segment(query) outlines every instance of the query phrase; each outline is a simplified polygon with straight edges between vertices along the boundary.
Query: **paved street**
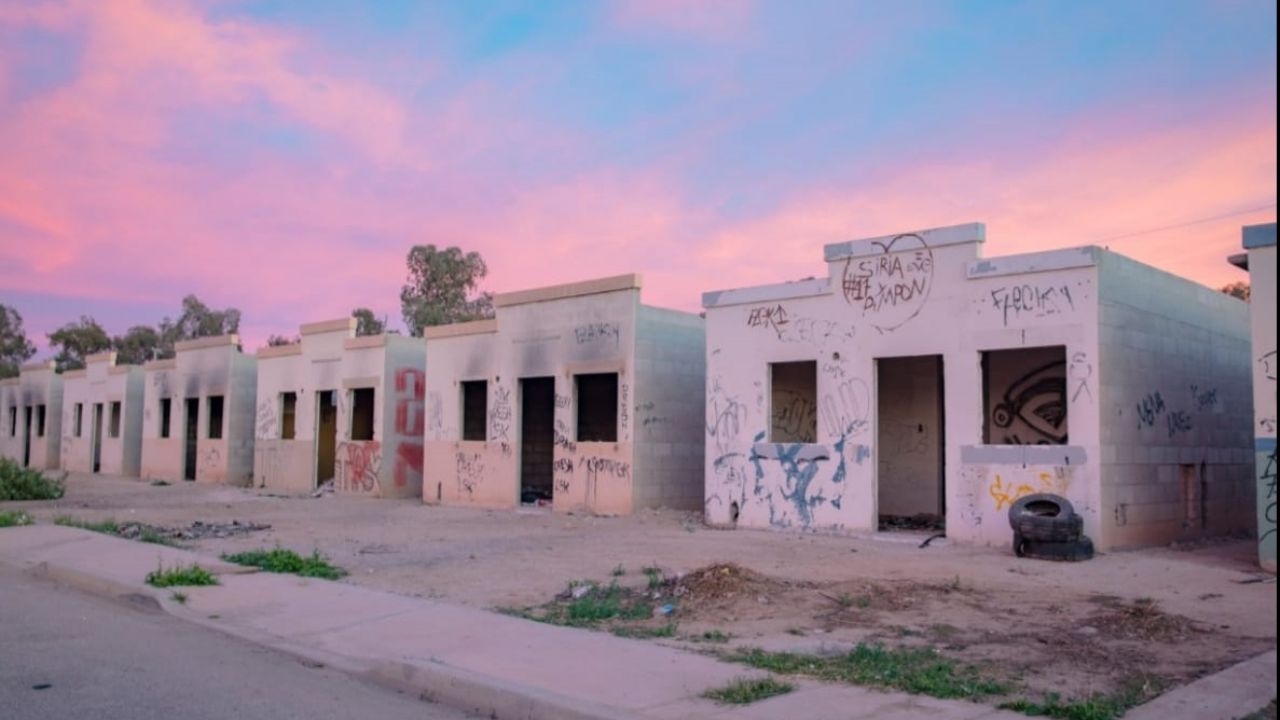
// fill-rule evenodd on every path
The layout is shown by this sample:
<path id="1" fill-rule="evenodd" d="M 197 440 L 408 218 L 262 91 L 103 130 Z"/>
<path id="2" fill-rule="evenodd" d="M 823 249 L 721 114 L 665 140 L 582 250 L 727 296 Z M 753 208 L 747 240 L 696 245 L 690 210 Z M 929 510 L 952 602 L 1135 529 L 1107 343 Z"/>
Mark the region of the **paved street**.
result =
<path id="1" fill-rule="evenodd" d="M 158 613 L 151 613 L 83 594 L 0 567 L 0 714 L 5 720 L 116 719 L 140 720 L 182 718 L 186 720 L 363 718 L 433 720 L 463 720 L 464 714 L 366 684 L 328 668 L 309 668 L 294 659 Z"/>

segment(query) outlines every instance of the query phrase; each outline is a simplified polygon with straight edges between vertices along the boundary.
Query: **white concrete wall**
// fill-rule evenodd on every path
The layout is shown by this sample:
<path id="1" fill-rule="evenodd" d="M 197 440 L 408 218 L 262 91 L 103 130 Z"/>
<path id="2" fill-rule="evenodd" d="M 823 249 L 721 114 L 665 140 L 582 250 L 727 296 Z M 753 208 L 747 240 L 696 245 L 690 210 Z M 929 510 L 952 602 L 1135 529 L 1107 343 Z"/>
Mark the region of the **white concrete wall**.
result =
<path id="1" fill-rule="evenodd" d="M 1247 305 L 1222 293 L 1111 253 L 1101 254 L 1101 279 L 1099 392 L 1104 443 L 1102 450 L 1103 538 L 1106 546 L 1141 546 L 1244 530 L 1253 526 L 1252 413 Z"/>
<path id="2" fill-rule="evenodd" d="M 176 360 L 163 360 L 144 363 L 144 405 L 142 431 L 141 478 L 179 480 L 183 474 L 183 397 L 178 388 Z M 162 437 L 162 419 L 161 400 L 168 398 L 171 403 L 169 437 Z"/>
<path id="3" fill-rule="evenodd" d="M 19 417 L 21 413 L 21 395 L 18 376 L 0 380 L 0 456 L 20 463 L 22 459 L 22 450 Z"/>
<path id="4" fill-rule="evenodd" d="M 1276 572 L 1276 409 L 1277 401 L 1276 378 L 1277 361 L 1276 356 L 1276 224 L 1245 228 L 1244 232 L 1249 264 L 1251 291 L 1250 313 L 1254 418 L 1254 471 L 1256 480 L 1256 523 L 1259 542 L 1259 560 L 1262 567 L 1272 573 Z"/>
<path id="5" fill-rule="evenodd" d="M 140 470 L 141 440 L 143 409 L 143 369 L 136 366 L 115 366 L 113 353 L 105 353 L 88 358 L 85 369 L 63 373 L 64 394 L 61 427 L 61 467 L 66 471 L 93 473 L 94 431 L 95 406 L 102 406 L 102 423 L 98 473 L 137 477 Z M 119 403 L 120 411 L 119 434 L 113 437 L 110 433 L 112 403 Z M 82 415 L 81 424 L 78 435 L 75 420 L 78 406 Z"/>
<path id="6" fill-rule="evenodd" d="M 14 379 L 6 386 L 9 405 L 5 408 L 4 424 L 5 454 L 20 464 L 25 463 L 34 469 L 53 470 L 61 467 L 62 377 L 55 371 L 53 361 L 21 367 L 19 377 Z M 16 410 L 16 427 L 11 429 L 9 424 L 11 409 Z M 39 427 L 39 409 L 44 406 L 44 428 Z M 31 412 L 29 423 L 26 415 L 29 408 Z"/>
<path id="7" fill-rule="evenodd" d="M 386 334 L 383 339 L 385 364 L 381 394 L 387 399 L 378 417 L 383 430 L 382 454 L 385 459 L 380 476 L 380 497 L 423 497 L 426 371 L 425 341 L 420 338 Z"/>
<path id="8" fill-rule="evenodd" d="M 1020 495 L 1043 489 L 1067 495 L 1085 518 L 1088 533 L 1099 530 L 1097 474 L 1098 425 L 1095 380 L 1085 372 L 1059 381 L 1054 401 L 1067 403 L 1071 446 L 984 445 L 981 352 L 987 350 L 1060 346 L 1083 368 L 1096 356 L 1095 252 L 1089 248 L 979 261 L 978 248 L 985 234 L 982 226 L 964 226 L 827 246 L 828 277 L 789 284 L 707 294 L 707 432 L 705 513 L 710 523 L 738 525 L 813 530 L 869 530 L 877 527 L 879 475 L 876 358 L 942 355 L 945 410 L 945 498 L 948 536 L 965 542 L 1006 544 L 1012 537 L 1005 515 L 1009 504 Z M 816 360 L 819 370 L 817 399 L 818 441 L 812 444 L 767 442 L 770 413 L 769 363 Z"/>
<path id="9" fill-rule="evenodd" d="M 255 415 L 255 441 L 254 486 L 279 492 L 293 493 L 311 491 L 315 486 L 315 425 L 314 421 L 315 401 L 314 387 L 309 381 L 311 362 L 300 353 L 295 355 L 271 356 L 263 351 L 258 354 L 258 370 L 257 409 Z M 288 392 L 296 393 L 293 439 L 282 438 L 282 395 Z"/>

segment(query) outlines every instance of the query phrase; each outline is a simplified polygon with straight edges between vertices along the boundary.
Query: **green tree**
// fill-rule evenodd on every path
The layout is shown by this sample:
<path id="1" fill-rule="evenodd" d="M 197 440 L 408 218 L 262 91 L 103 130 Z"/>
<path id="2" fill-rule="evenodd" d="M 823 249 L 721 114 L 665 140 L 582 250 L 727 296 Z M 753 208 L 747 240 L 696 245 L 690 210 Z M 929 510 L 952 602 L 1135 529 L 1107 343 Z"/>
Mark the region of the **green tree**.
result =
<path id="1" fill-rule="evenodd" d="M 362 307 L 353 310 L 352 315 L 357 321 L 356 336 L 367 336 L 383 334 L 386 330 L 386 322 L 377 318 L 371 309 Z"/>
<path id="2" fill-rule="evenodd" d="M 1237 281 L 1228 284 L 1220 288 L 1220 292 L 1242 300 L 1249 303 L 1251 297 L 1251 287 L 1249 283 L 1241 281 Z"/>
<path id="3" fill-rule="evenodd" d="M 159 357 L 161 339 L 160 334 L 155 328 L 147 325 L 139 325 L 129 328 L 123 336 L 116 336 L 112 338 L 112 347 L 117 353 L 117 364 L 141 364 Z"/>
<path id="4" fill-rule="evenodd" d="M 267 347 L 274 347 L 295 344 L 300 342 L 300 337 L 296 336 L 292 337 L 288 337 L 276 334 L 270 334 L 267 340 Z"/>
<path id="5" fill-rule="evenodd" d="M 79 321 L 66 324 L 47 335 L 50 347 L 59 350 L 54 358 L 60 368 L 65 370 L 84 368 L 87 356 L 111 349 L 111 339 L 107 332 L 91 317 L 82 315 Z"/>
<path id="6" fill-rule="evenodd" d="M 22 365 L 36 353 L 36 349 L 26 336 L 21 315 L 16 309 L 0 303 L 0 378 L 17 376 Z"/>
<path id="7" fill-rule="evenodd" d="M 160 322 L 158 330 L 160 338 L 159 357 L 173 357 L 175 353 L 174 345 L 178 342 L 203 337 L 224 335 L 238 332 L 241 316 L 240 311 L 234 307 L 221 310 L 213 309 L 203 303 L 194 295 L 188 295 L 182 299 L 182 311 L 176 320 L 166 317 Z"/>
<path id="8" fill-rule="evenodd" d="M 413 336 L 421 336 L 425 327 L 493 317 L 492 295 L 488 293 L 476 293 L 478 283 L 487 273 L 487 265 L 477 252 L 465 253 L 457 247 L 449 247 L 441 250 L 432 245 L 413 246 L 407 256 L 408 278 L 400 293 L 404 322 Z"/>

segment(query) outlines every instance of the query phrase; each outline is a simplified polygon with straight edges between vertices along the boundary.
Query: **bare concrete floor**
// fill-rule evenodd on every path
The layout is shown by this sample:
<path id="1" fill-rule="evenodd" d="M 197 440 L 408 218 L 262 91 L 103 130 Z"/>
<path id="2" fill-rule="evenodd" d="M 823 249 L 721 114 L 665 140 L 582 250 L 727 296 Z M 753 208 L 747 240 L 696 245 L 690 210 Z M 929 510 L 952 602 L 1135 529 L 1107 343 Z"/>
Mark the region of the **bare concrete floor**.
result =
<path id="1" fill-rule="evenodd" d="M 425 506 L 413 500 L 376 500 L 344 497 L 282 498 L 255 491 L 187 483 L 155 488 L 145 481 L 72 474 L 64 500 L 24 504 L 41 523 L 63 514 L 89 520 L 137 521 L 166 526 L 237 520 L 271 524 L 270 530 L 232 538 L 194 541 L 191 548 L 215 554 L 278 545 L 306 553 L 315 547 L 352 573 L 345 581 L 407 595 L 436 598 L 482 608 L 533 606 L 548 601 L 572 580 L 585 579 L 643 587 L 643 567 L 658 567 L 668 574 L 690 572 L 714 563 L 735 563 L 763 575 L 768 582 L 745 586 L 737 596 L 680 611 L 680 636 L 718 630 L 740 643 L 775 649 L 824 650 L 868 640 L 894 645 L 930 644 L 960 658 L 998 663 L 1027 677 L 1030 690 L 1056 690 L 1075 695 L 1112 691 L 1137 669 L 1179 684 L 1275 646 L 1277 613 L 1275 581 L 1257 582 L 1252 540 L 1212 542 L 1188 549 L 1165 548 L 1106 554 L 1086 563 L 1061 564 L 1015 558 L 1007 549 L 962 547 L 936 542 L 921 550 L 921 536 L 903 533 L 851 536 L 706 529 L 697 515 L 666 511 L 619 518 L 556 515 L 544 510 L 490 511 Z"/>

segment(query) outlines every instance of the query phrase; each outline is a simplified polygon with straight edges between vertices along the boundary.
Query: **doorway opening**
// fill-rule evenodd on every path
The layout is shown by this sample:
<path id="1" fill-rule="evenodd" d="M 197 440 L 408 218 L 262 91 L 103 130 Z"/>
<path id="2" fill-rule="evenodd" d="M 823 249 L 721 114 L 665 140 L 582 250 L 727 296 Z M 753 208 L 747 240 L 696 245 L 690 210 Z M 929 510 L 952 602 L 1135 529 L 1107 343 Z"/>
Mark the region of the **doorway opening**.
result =
<path id="1" fill-rule="evenodd" d="M 945 531 L 945 486 L 943 362 L 941 355 L 883 358 L 876 359 L 877 405 L 876 443 L 877 473 L 877 509 L 881 531 L 899 529 L 937 531 Z"/>
<path id="2" fill-rule="evenodd" d="M 521 418 L 520 447 L 520 476 L 521 480 L 520 501 L 527 504 L 551 503 L 553 495 L 553 474 L 555 435 L 554 417 L 555 407 L 555 382 L 554 377 L 520 378 Z"/>
<path id="3" fill-rule="evenodd" d="M 103 405 L 100 403 L 94 403 L 93 408 L 91 447 L 91 465 L 93 474 L 101 472 L 101 452 L 103 433 Z"/>
<path id="4" fill-rule="evenodd" d="M 184 460 L 183 479 L 193 482 L 196 478 L 198 436 L 199 398 L 185 398 L 184 437 Z"/>
<path id="5" fill-rule="evenodd" d="M 24 429 L 23 452 L 23 465 L 30 468 L 31 462 L 31 438 L 32 432 L 33 410 L 29 405 L 24 408 Z"/>
<path id="6" fill-rule="evenodd" d="M 316 482 L 317 487 L 322 483 L 333 480 L 335 475 L 337 444 L 337 414 L 336 391 L 330 390 L 316 392 L 317 422 L 317 449 Z"/>

